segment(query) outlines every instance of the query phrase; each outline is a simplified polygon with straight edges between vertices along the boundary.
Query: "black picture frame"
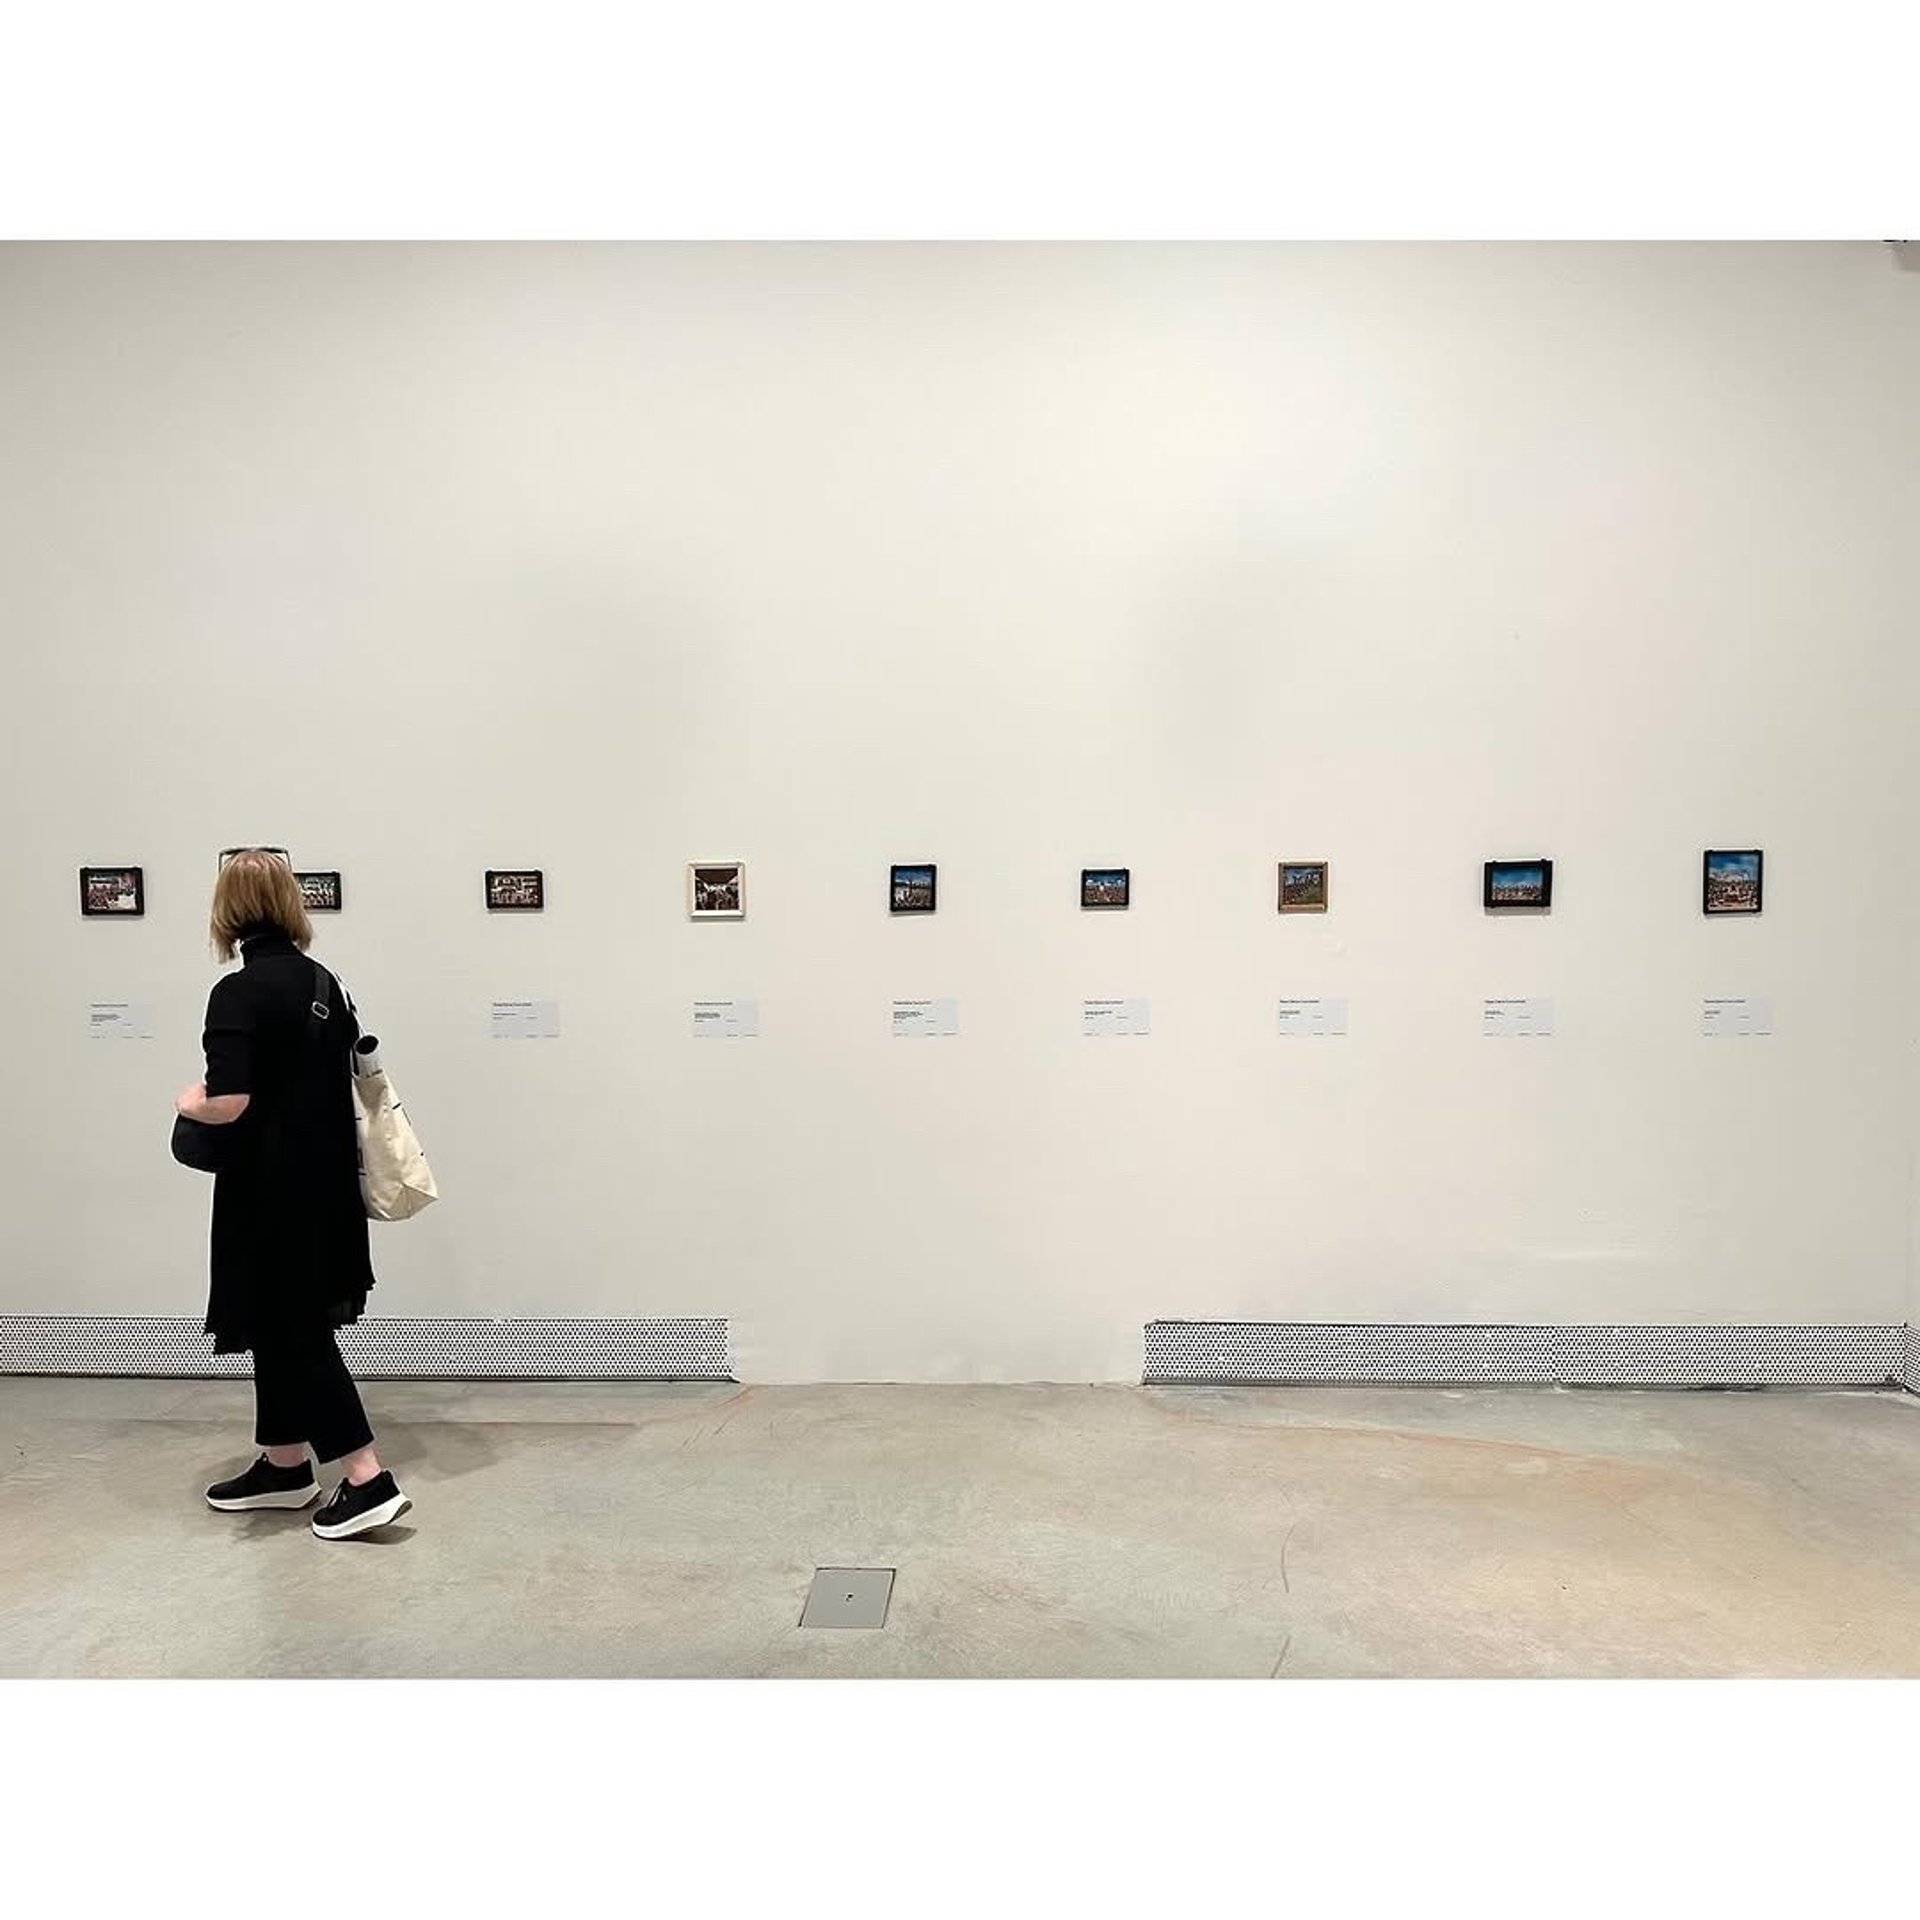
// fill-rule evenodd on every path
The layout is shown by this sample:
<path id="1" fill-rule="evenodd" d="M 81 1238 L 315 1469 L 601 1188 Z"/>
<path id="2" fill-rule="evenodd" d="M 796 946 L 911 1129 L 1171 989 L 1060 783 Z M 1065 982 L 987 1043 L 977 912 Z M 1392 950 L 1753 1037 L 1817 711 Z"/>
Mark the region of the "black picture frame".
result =
<path id="1" fill-rule="evenodd" d="M 131 865 L 115 866 L 86 866 L 79 870 L 81 914 L 85 918 L 124 918 L 143 917 L 145 908 L 143 867 Z M 130 886 L 130 904 L 126 903 Z"/>
<path id="2" fill-rule="evenodd" d="M 894 915 L 911 915 L 936 912 L 937 908 L 937 866 L 931 863 L 894 864 L 890 869 L 889 892 L 889 912 Z"/>
<path id="3" fill-rule="evenodd" d="M 1120 911 L 1130 908 L 1130 868 L 1103 867 L 1082 869 L 1080 877 L 1080 904 L 1083 911 Z"/>
<path id="4" fill-rule="evenodd" d="M 1764 852 L 1760 848 L 1743 849 L 1708 849 L 1702 855 L 1702 912 L 1711 917 L 1756 915 L 1763 911 L 1764 883 Z M 1750 876 L 1730 867 L 1717 877 L 1713 868 L 1716 861 L 1727 863 L 1750 863 Z"/>
<path id="5" fill-rule="evenodd" d="M 296 870 L 294 876 L 301 890 L 303 904 L 309 914 L 317 912 L 337 913 L 343 911 L 343 884 L 341 871 L 336 870 Z"/>
<path id="6" fill-rule="evenodd" d="M 504 869 L 485 871 L 485 894 L 487 909 L 491 912 L 538 912 L 544 910 L 544 869 Z"/>
<path id="7" fill-rule="evenodd" d="M 1541 858 L 1488 860 L 1483 868 L 1483 909 L 1491 913 L 1542 913 L 1551 910 L 1553 886 L 1553 860 Z M 1535 874 L 1539 877 L 1533 886 L 1521 889 L 1510 876 Z"/>

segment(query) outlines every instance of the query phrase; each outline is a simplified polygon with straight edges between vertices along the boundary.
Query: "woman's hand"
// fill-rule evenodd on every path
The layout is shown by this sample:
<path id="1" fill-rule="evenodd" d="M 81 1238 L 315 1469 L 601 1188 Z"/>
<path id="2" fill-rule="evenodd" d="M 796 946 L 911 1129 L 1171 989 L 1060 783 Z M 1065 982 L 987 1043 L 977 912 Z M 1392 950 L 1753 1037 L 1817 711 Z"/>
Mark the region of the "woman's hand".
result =
<path id="1" fill-rule="evenodd" d="M 208 1096 L 203 1080 L 183 1090 L 176 1100 L 176 1111 L 188 1119 L 215 1126 L 231 1124 L 239 1119 L 251 1103 L 248 1094 Z"/>

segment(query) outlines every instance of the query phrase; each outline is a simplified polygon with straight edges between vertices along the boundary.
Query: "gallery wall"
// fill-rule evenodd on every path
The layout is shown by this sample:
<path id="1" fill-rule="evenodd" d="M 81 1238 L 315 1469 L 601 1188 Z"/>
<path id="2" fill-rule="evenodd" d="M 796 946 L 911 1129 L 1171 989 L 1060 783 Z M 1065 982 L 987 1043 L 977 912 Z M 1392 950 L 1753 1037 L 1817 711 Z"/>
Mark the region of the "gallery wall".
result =
<path id="1" fill-rule="evenodd" d="M 171 1095 L 195 1075 L 216 850 L 260 839 L 345 879 L 320 943 L 377 1029 L 439 1174 L 443 1204 L 378 1236 L 376 1312 L 416 1316 L 729 1316 L 744 1379 L 1133 1379 L 1146 1320 L 1882 1323 L 1913 1315 L 1913 527 L 1920 522 L 1920 281 L 1866 245 L 1757 247 L 13 247 L 0 249 L 0 796 L 10 833 L 0 984 L 11 1014 L 0 1145 L 0 1314 L 191 1315 L 202 1305 L 207 1187 L 165 1157 Z M 1765 913 L 1704 919 L 1699 862 L 1708 845 L 1766 849 Z M 1549 916 L 1485 915 L 1482 860 L 1554 858 Z M 746 861 L 746 920 L 690 924 L 683 875 L 689 859 Z M 76 870 L 142 864 L 143 919 L 82 921 Z M 1328 914 L 1275 913 L 1276 861 L 1331 860 Z M 1483 999 L 1550 996 L 1550 1039 L 1483 1038 Z M 487 915 L 484 868 L 543 867 L 544 914 Z M 1281 1040 L 1277 999 L 1345 996 L 1345 1037 Z M 889 918 L 888 864 L 937 861 L 939 912 Z M 1083 998 L 1146 997 L 1149 1037 L 1084 1039 Z M 493 1039 L 492 999 L 557 1000 L 559 1039 Z M 1765 997 L 1767 1037 L 1703 1039 L 1706 995 Z M 957 1037 L 894 1039 L 891 999 L 957 997 Z M 757 1039 L 693 1039 L 695 998 L 756 998 Z M 90 1002 L 150 1004 L 152 1039 L 90 1039 Z M 1130 866 L 1126 913 L 1081 913 L 1078 871 Z"/>

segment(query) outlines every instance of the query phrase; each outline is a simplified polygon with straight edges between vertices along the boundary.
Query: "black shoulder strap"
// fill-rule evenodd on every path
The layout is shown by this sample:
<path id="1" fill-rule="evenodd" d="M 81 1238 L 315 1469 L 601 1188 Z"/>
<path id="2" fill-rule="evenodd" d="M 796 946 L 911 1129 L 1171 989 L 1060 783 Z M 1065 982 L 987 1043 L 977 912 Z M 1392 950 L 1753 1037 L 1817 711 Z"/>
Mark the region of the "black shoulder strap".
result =
<path id="1" fill-rule="evenodd" d="M 314 979 L 314 997 L 311 1003 L 309 1028 L 316 1036 L 332 1015 L 332 982 L 327 970 L 316 961 L 313 965 Z"/>

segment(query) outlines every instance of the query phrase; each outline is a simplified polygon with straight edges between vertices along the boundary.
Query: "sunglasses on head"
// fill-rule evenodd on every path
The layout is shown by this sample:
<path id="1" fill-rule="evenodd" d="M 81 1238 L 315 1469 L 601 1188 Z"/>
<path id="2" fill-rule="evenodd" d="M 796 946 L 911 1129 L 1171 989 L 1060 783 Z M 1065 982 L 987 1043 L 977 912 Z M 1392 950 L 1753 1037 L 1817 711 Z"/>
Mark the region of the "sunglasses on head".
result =
<path id="1" fill-rule="evenodd" d="M 269 846 L 245 846 L 225 849 L 220 852 L 219 863 L 222 869 L 236 856 L 245 853 L 262 853 L 276 859 L 291 869 L 290 852 L 285 848 Z"/>

